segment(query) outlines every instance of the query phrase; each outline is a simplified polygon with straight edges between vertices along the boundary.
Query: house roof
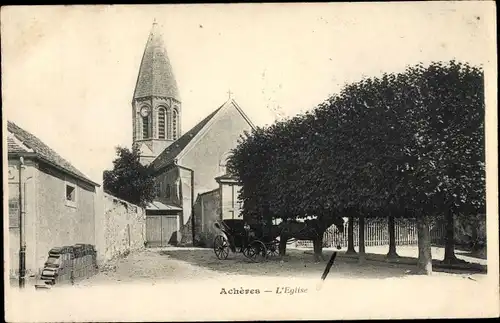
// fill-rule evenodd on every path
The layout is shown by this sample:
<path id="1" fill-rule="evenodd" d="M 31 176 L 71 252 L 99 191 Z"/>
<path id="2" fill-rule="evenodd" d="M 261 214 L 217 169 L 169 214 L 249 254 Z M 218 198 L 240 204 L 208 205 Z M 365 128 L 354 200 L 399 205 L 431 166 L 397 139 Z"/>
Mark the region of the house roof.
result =
<path id="1" fill-rule="evenodd" d="M 9 135 L 7 139 L 8 145 L 8 154 L 13 155 L 28 156 L 32 155 L 63 171 L 80 179 L 95 186 L 101 186 L 94 182 L 59 155 L 34 135 L 16 125 L 15 123 L 8 121 L 7 127 L 8 129 Z"/>
<path id="2" fill-rule="evenodd" d="M 180 102 L 180 97 L 176 80 L 165 47 L 162 36 L 156 23 L 153 24 L 142 58 L 138 76 L 134 93 L 134 99 L 153 96 L 166 97 L 172 98 Z"/>
<path id="3" fill-rule="evenodd" d="M 172 211 L 182 211 L 182 208 L 176 206 L 163 203 L 159 201 L 153 201 L 146 206 L 146 210 L 154 210 L 167 211 L 165 210 Z"/>
<path id="4" fill-rule="evenodd" d="M 20 143 L 10 136 L 7 138 L 8 148 L 8 152 L 11 153 L 18 153 L 28 152 L 32 151 Z"/>
<path id="5" fill-rule="evenodd" d="M 156 172 L 157 171 L 167 166 L 172 164 L 186 149 L 190 143 L 196 138 L 199 133 L 208 126 L 210 122 L 217 114 L 221 110 L 232 105 L 239 111 L 252 128 L 256 128 L 253 124 L 236 103 L 233 99 L 230 99 L 221 106 L 206 117 L 187 132 L 158 155 L 150 164 Z"/>

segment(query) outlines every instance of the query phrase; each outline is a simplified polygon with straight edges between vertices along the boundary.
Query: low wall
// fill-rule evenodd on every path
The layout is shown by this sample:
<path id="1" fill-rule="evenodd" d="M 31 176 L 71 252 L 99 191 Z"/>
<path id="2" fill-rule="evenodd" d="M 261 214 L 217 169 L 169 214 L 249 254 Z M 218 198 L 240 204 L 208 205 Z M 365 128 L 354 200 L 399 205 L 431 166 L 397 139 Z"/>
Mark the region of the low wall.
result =
<path id="1" fill-rule="evenodd" d="M 96 229 L 96 240 L 98 263 L 102 264 L 114 258 L 128 254 L 132 251 L 139 250 L 145 247 L 146 229 L 146 215 L 145 210 L 136 205 L 132 204 L 104 192 L 102 198 L 102 216 L 100 220 L 95 226 L 99 226 L 99 230 Z"/>

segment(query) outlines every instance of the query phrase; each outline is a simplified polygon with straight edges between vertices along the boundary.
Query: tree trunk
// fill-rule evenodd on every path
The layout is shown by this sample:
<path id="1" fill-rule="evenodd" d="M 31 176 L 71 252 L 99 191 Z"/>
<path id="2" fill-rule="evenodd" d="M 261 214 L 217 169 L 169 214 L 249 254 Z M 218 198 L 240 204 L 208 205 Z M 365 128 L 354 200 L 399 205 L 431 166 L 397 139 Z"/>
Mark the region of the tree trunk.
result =
<path id="1" fill-rule="evenodd" d="M 474 221 L 471 226 L 471 247 L 471 251 L 477 251 L 478 249 L 478 243 L 477 245 L 478 239 L 478 225 L 477 221 Z"/>
<path id="2" fill-rule="evenodd" d="M 286 254 L 287 236 L 280 236 L 279 249 L 279 255 L 282 257 L 286 255 Z"/>
<path id="3" fill-rule="evenodd" d="M 322 243 L 323 245 L 323 240 L 322 236 L 318 238 L 317 237 L 314 241 L 313 239 L 314 257 L 315 262 L 320 262 L 318 261 L 323 260 L 324 262 L 324 257 L 322 253 L 322 247 L 323 249 Z"/>
<path id="4" fill-rule="evenodd" d="M 431 242 L 429 228 L 429 222 L 427 217 L 422 215 L 417 215 L 418 244 L 418 273 L 421 274 L 432 275 L 432 265 Z"/>
<path id="5" fill-rule="evenodd" d="M 359 252 L 358 259 L 360 263 L 362 263 L 366 260 L 365 247 L 365 219 L 362 215 L 359 219 L 359 234 L 358 232 L 359 240 Z"/>
<path id="6" fill-rule="evenodd" d="M 445 232 L 446 230 L 445 239 L 445 253 L 444 257 L 443 262 L 449 264 L 457 263 L 458 260 L 454 252 L 455 244 L 455 224 L 453 211 L 449 208 L 445 215 L 446 221 L 446 225 Z"/>
<path id="7" fill-rule="evenodd" d="M 354 217 L 352 216 L 351 215 L 348 219 L 348 247 L 346 253 L 347 254 L 356 254 L 356 252 L 354 248 Z"/>
<path id="8" fill-rule="evenodd" d="M 394 258 L 398 258 L 399 256 L 396 251 L 396 247 L 395 226 L 395 219 L 393 215 L 391 213 L 388 218 L 388 223 L 389 243 L 389 251 L 386 258 L 390 259 Z"/>

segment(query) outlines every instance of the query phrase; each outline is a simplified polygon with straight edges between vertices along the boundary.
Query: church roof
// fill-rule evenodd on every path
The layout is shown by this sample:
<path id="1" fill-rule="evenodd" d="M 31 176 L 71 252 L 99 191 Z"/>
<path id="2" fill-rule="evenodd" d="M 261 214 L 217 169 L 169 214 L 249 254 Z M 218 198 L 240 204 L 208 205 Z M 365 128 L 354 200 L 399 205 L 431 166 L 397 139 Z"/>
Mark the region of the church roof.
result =
<path id="1" fill-rule="evenodd" d="M 140 67 L 134 94 L 134 99 L 152 96 L 168 97 L 176 100 L 180 102 L 180 97 L 176 80 L 165 47 L 162 36 L 155 22 L 153 25 L 145 48 Z"/>
<path id="2" fill-rule="evenodd" d="M 100 186 L 100 185 L 92 181 L 72 165 L 34 135 L 16 125 L 14 122 L 8 121 L 7 127 L 9 135 L 7 139 L 8 147 L 8 155 L 11 156 L 27 156 L 25 157 L 33 156 L 71 175 L 95 186 Z"/>
<path id="3" fill-rule="evenodd" d="M 191 141 L 205 126 L 217 113 L 223 106 L 221 106 L 206 117 L 178 139 L 168 147 L 159 155 L 155 159 L 151 164 L 154 170 L 158 170 L 172 163 L 175 159 L 184 149 Z"/>
<path id="4" fill-rule="evenodd" d="M 210 114 L 169 146 L 152 161 L 151 165 L 155 171 L 157 171 L 167 166 L 172 164 L 186 149 L 186 148 L 200 132 L 207 127 L 211 120 L 216 116 L 218 112 L 227 107 L 234 106 L 242 115 L 252 128 L 256 128 L 253 124 L 236 103 L 233 99 L 230 99 L 217 109 Z"/>

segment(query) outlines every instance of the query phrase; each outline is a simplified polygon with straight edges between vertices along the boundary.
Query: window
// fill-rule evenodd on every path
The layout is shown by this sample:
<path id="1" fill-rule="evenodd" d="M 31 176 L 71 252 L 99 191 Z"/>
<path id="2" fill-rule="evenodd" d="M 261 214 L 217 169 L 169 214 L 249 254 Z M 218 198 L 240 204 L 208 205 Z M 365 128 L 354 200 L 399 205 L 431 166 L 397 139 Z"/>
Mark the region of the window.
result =
<path id="1" fill-rule="evenodd" d="M 219 162 L 219 174 L 223 174 L 222 175 L 226 174 L 226 168 L 228 159 L 230 156 L 230 152 L 227 152 L 222 155 Z"/>
<path id="2" fill-rule="evenodd" d="M 176 140 L 177 138 L 178 133 L 177 132 L 178 114 L 176 110 L 174 108 L 173 113 L 172 122 L 173 140 Z"/>
<path id="3" fill-rule="evenodd" d="M 172 138 L 172 109 L 170 108 L 168 108 L 167 113 L 167 135 L 166 133 L 167 139 L 171 140 Z"/>
<path id="4" fill-rule="evenodd" d="M 75 198 L 76 198 L 75 194 L 76 192 L 75 187 L 73 187 L 69 185 L 67 185 L 66 188 L 66 198 L 68 201 L 75 202 Z"/>
<path id="5" fill-rule="evenodd" d="M 142 117 L 142 135 L 143 139 L 146 139 L 150 137 L 149 132 L 150 127 L 149 120 L 149 116 L 145 116 L 147 117 Z"/>
<path id="6" fill-rule="evenodd" d="M 159 139 L 165 139 L 165 132 L 166 116 L 166 112 L 165 108 L 161 107 L 158 111 L 158 135 Z"/>
<path id="7" fill-rule="evenodd" d="M 65 197 L 66 205 L 69 206 L 76 207 L 76 202 L 77 198 L 76 193 L 77 193 L 77 189 L 76 185 L 70 183 L 66 183 L 65 186 Z"/>

